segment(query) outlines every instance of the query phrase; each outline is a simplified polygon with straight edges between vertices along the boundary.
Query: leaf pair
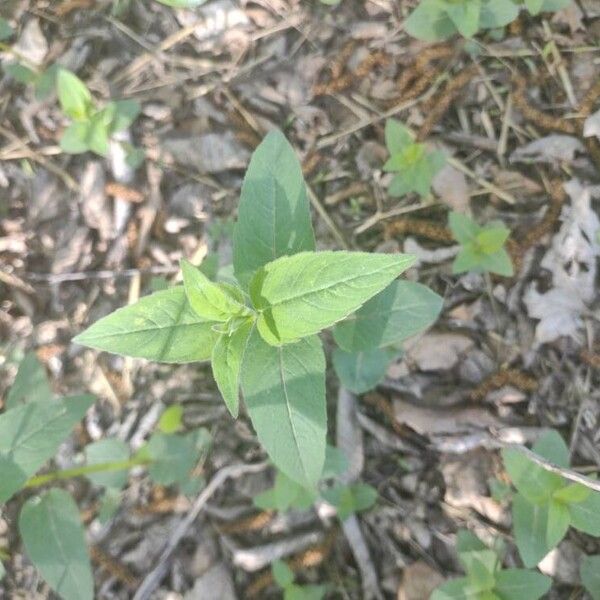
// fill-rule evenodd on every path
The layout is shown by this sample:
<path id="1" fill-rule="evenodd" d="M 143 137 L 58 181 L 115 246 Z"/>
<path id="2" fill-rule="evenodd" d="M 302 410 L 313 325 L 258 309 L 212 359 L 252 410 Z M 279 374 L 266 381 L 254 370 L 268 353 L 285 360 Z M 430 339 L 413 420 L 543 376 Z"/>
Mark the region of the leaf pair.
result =
<path id="1" fill-rule="evenodd" d="M 273 578 L 278 585 L 283 589 L 283 596 L 284 600 L 322 600 L 326 591 L 326 586 L 322 585 L 305 585 L 301 586 L 294 583 L 295 576 L 293 572 L 287 564 L 280 559 L 272 563 L 272 570 Z"/>
<path id="2" fill-rule="evenodd" d="M 464 37 L 470 38 L 481 30 L 503 27 L 517 18 L 519 11 L 518 6 L 511 0 L 422 0 L 417 7 L 409 16 L 405 23 L 405 29 L 411 36 L 427 41 L 439 41 L 444 40 L 458 33 Z"/>
<path id="3" fill-rule="evenodd" d="M 449 216 L 449 226 L 455 239 L 460 243 L 461 247 L 459 252 L 454 261 L 452 268 L 454 274 L 466 272 L 487 272 L 509 277 L 513 275 L 513 268 L 511 260 L 504 246 L 511 232 L 502 224 L 491 224 L 484 226 L 480 226 L 467 216 L 461 213 L 451 212 Z"/>
<path id="4" fill-rule="evenodd" d="M 570 483 L 559 475 L 548 471 L 533 462 L 517 449 L 506 449 L 502 452 L 505 467 L 518 493 L 514 498 L 512 506 L 513 525 L 517 547 L 525 565 L 529 567 L 536 565 L 545 555 L 561 541 L 570 526 L 591 535 L 600 536 L 600 523 L 598 516 L 600 509 L 600 493 L 594 492 L 580 484 Z M 552 431 L 541 437 L 532 448 L 535 453 L 560 467 L 568 468 L 569 458 L 568 449 L 558 432 Z"/>
<path id="5" fill-rule="evenodd" d="M 140 107 L 136 101 L 130 100 L 111 101 L 102 109 L 96 108 L 90 91 L 80 79 L 73 73 L 63 68 L 59 68 L 56 80 L 58 97 L 63 112 L 73 121 L 63 134 L 60 141 L 61 148 L 67 153 L 78 154 L 90 150 L 101 156 L 105 156 L 109 153 L 110 138 L 114 133 L 127 129 L 139 115 Z"/>
<path id="6" fill-rule="evenodd" d="M 7 410 L 0 415 L 0 505 L 8 500 L 52 457 L 95 400 L 92 396 L 84 395 L 61 399 L 53 399 L 43 367 L 32 354 L 28 354 L 21 363 L 15 382 L 7 398 Z M 28 499 L 23 506 L 19 518 L 19 528 L 28 556 L 52 589 L 66 600 L 87 600 L 93 598 L 93 579 L 78 508 L 69 494 L 61 490 L 54 490 Z M 46 536 L 39 532 L 50 532 Z"/>
<path id="7" fill-rule="evenodd" d="M 390 157 L 383 167 L 385 171 L 397 173 L 392 180 L 388 190 L 391 196 L 400 197 L 412 192 L 416 192 L 421 196 L 427 196 L 430 191 L 432 180 L 445 164 L 445 158 L 442 152 L 436 151 L 429 151 L 424 145 L 415 142 L 410 132 L 405 126 L 395 119 L 387 119 L 385 129 L 385 138 Z"/>
<path id="8" fill-rule="evenodd" d="M 431 600 L 536 600 L 542 596 L 550 589 L 551 583 L 550 578 L 537 572 L 521 569 L 502 569 L 500 560 L 497 551 L 488 548 L 475 535 L 468 531 L 463 530 L 458 533 L 457 540 L 457 549 L 460 561 L 466 573 L 466 577 L 455 579 L 443 584 L 435 590 L 431 596 Z"/>

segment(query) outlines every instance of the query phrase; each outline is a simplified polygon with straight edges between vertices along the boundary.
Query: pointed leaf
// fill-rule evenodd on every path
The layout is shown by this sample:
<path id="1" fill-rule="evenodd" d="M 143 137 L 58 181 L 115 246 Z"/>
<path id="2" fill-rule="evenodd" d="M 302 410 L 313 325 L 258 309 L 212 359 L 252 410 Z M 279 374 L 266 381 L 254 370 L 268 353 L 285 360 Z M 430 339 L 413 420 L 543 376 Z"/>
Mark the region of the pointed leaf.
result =
<path id="1" fill-rule="evenodd" d="M 94 594 L 92 572 L 87 550 L 84 532 L 77 506 L 71 496 L 63 490 L 53 489 L 42 496 L 29 499 L 22 508 L 19 520 L 19 529 L 28 556 L 50 587 L 64 600 L 92 600 Z"/>
<path id="2" fill-rule="evenodd" d="M 372 389 L 382 381 L 391 362 L 398 352 L 377 348 L 373 350 L 349 353 L 339 349 L 335 349 L 332 356 L 333 365 L 341 384 L 349 390 L 357 394 L 363 393 Z"/>
<path id="3" fill-rule="evenodd" d="M 548 505 L 531 504 L 524 496 L 518 494 L 513 498 L 512 512 L 513 526 L 516 544 L 524 564 L 528 567 L 534 567 L 553 548 L 548 543 L 547 533 L 548 529 Z"/>
<path id="4" fill-rule="evenodd" d="M 277 467 L 293 480 L 307 487 L 314 488 L 321 475 L 325 457 L 326 433 L 325 376 L 325 361 L 319 337 L 308 337 L 297 343 L 274 348 L 265 342 L 254 328 L 248 343 L 242 364 L 241 379 L 243 393 L 250 417 L 260 441 Z"/>
<path id="5" fill-rule="evenodd" d="M 342 349 L 348 352 L 369 350 L 397 344 L 429 327 L 437 319 L 442 307 L 442 298 L 423 285 L 403 280 L 398 280 L 393 282 L 382 291 L 364 304 L 357 312 L 335 326 L 334 331 L 334 339 Z"/>
<path id="6" fill-rule="evenodd" d="M 186 295 L 190 305 L 197 314 L 204 319 L 214 321 L 226 321 L 232 317 L 246 315 L 250 312 L 248 308 L 242 304 L 224 287 L 211 281 L 196 267 L 186 260 L 181 260 L 181 267 Z"/>
<path id="7" fill-rule="evenodd" d="M 210 357 L 218 335 L 213 329 L 214 323 L 201 318 L 192 310 L 186 298 L 183 286 L 178 286 L 154 293 L 141 299 L 136 303 L 117 310 L 92 325 L 85 331 L 74 338 L 74 342 L 93 348 L 127 356 L 171 363 L 183 363 L 206 360 Z"/>
<path id="8" fill-rule="evenodd" d="M 583 532 L 593 536 L 600 536 L 600 493 L 596 492 L 592 492 L 583 502 L 570 504 L 568 506 L 571 517 L 571 523 L 573 527 Z"/>
<path id="9" fill-rule="evenodd" d="M 413 137 L 407 127 L 397 120 L 395 119 L 387 119 L 385 126 L 385 137 L 386 145 L 390 155 L 393 155 L 404 151 L 406 147 L 414 143 Z"/>
<path id="10" fill-rule="evenodd" d="M 57 91 L 60 104 L 63 111 L 67 116 L 76 121 L 81 121 L 87 119 L 92 106 L 92 98 L 88 89 L 82 81 L 73 73 L 63 68 L 58 71 L 57 80 Z"/>
<path id="11" fill-rule="evenodd" d="M 373 254 L 361 252 L 327 252 L 303 253 L 278 259 L 266 265 L 256 276 L 251 285 L 250 291 L 255 307 L 261 311 L 258 321 L 258 329 L 266 339 L 270 335 L 279 343 L 286 343 L 316 333 L 349 315 L 388 285 L 414 262 L 414 257 L 400 254 Z"/>
<path id="12" fill-rule="evenodd" d="M 86 464 L 91 465 L 116 462 L 122 462 L 127 461 L 130 457 L 130 453 L 129 446 L 124 442 L 116 438 L 106 438 L 90 444 L 85 447 Z M 109 471 L 90 474 L 86 476 L 96 485 L 102 487 L 119 490 L 126 485 L 128 478 L 128 472 L 125 468 L 121 470 Z"/>
<path id="13" fill-rule="evenodd" d="M 445 10 L 447 4 L 442 0 L 422 0 L 408 17 L 404 24 L 405 31 L 410 35 L 418 39 L 431 42 L 443 40 L 447 39 L 458 32 L 456 27 Z"/>
<path id="14" fill-rule="evenodd" d="M 502 600 L 537 600 L 545 594 L 550 589 L 552 582 L 551 578 L 536 571 L 530 571 L 522 569 L 508 569 L 497 572 L 496 577 L 496 584 L 494 590 L 499 595 Z"/>
<path id="15" fill-rule="evenodd" d="M 268 263 L 279 257 L 315 249 L 315 244 L 306 189 L 299 161 L 292 147 L 280 131 L 270 131 L 254 153 L 244 179 L 238 211 L 238 219 L 234 231 L 234 267 L 236 277 L 243 285 L 247 286 L 255 272 Z"/>
<path id="16" fill-rule="evenodd" d="M 75 425 L 80 421 L 94 401 L 94 396 L 82 395 L 48 402 L 32 402 L 17 407 L 0 415 L 0 456 L 13 463 L 28 477 L 32 475 L 50 459 L 54 456 L 59 446 L 68 436 Z M 0 462 L 0 481 L 6 476 L 4 469 L 7 465 Z M 9 468 L 14 472 L 14 466 Z"/>
<path id="17" fill-rule="evenodd" d="M 481 227 L 465 214 L 453 211 L 448 215 L 448 224 L 455 240 L 464 245 L 474 240 L 481 230 Z"/>
<path id="18" fill-rule="evenodd" d="M 569 468 L 569 450 L 561 435 L 557 431 L 551 430 L 542 435 L 535 443 L 532 447 L 532 451 L 562 468 Z"/>
<path id="19" fill-rule="evenodd" d="M 276 560 L 272 565 L 272 571 L 273 577 L 276 582 L 281 588 L 285 588 L 292 584 L 294 580 L 294 573 L 286 563 L 280 560 Z"/>
<path id="20" fill-rule="evenodd" d="M 583 560 L 580 567 L 580 572 L 582 583 L 590 594 L 593 600 L 600 600 L 600 555 L 594 556 L 586 556 Z"/>
<path id="21" fill-rule="evenodd" d="M 35 352 L 30 352 L 25 356 L 21 362 L 14 382 L 7 396 L 6 403 L 6 409 L 10 409 L 22 404 L 29 402 L 44 401 L 51 401 L 53 396 L 48 381 L 47 375 L 44 367 L 41 362 L 37 359 Z"/>
<path id="22" fill-rule="evenodd" d="M 469 580 L 465 577 L 459 578 L 447 582 L 436 588 L 430 597 L 430 600 L 480 600 L 480 592 L 471 588 Z"/>
<path id="23" fill-rule="evenodd" d="M 239 378 L 243 356 L 254 324 L 249 322 L 240 326 L 230 335 L 222 334 L 214 346 L 211 363 L 213 375 L 227 407 L 233 417 L 237 419 L 239 407 Z"/>

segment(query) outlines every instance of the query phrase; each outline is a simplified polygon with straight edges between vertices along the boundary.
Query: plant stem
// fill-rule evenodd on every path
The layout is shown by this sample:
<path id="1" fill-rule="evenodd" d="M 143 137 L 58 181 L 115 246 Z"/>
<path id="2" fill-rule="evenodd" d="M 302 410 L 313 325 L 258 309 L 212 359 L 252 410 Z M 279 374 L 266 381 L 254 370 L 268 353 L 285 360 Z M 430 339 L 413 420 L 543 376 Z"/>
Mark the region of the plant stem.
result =
<path id="1" fill-rule="evenodd" d="M 95 473 L 118 471 L 127 470 L 135 466 L 146 465 L 153 461 L 146 458 L 134 458 L 127 460 L 93 464 L 55 471 L 48 473 L 31 477 L 23 487 L 28 488 L 39 487 L 50 482 L 72 478 Z"/>

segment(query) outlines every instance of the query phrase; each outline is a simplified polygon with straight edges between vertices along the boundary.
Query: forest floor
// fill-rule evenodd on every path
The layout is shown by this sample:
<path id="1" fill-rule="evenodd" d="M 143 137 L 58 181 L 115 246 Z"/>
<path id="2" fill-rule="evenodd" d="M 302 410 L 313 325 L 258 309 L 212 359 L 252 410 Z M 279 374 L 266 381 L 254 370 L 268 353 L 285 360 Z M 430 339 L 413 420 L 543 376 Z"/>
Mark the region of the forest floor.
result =
<path id="1" fill-rule="evenodd" d="M 499 438 L 529 442 L 546 427 L 558 430 L 568 442 L 576 466 L 600 466 L 598 423 L 600 416 L 597 260 L 600 250 L 600 144 L 600 3 L 584 0 L 551 16 L 521 17 L 501 35 L 430 45 L 408 38 L 401 25 L 413 3 L 394 0 L 343 0 L 339 6 L 296 0 L 211 0 L 194 11 L 171 9 L 149 0 L 129 0 L 116 13 L 111 0 L 6 0 L 0 12 L 17 26 L 17 50 L 41 68 L 57 61 L 79 74 L 97 98 L 136 98 L 143 110 L 131 129 L 132 141 L 147 152 L 143 165 L 132 171 L 120 158 L 62 154 L 57 142 L 66 123 L 54 96 L 39 102 L 31 89 L 3 75 L 0 81 L 0 398 L 14 378 L 17 358 L 32 348 L 47 367 L 57 394 L 88 390 L 99 398 L 83 425 L 57 458 L 58 467 L 69 465 L 85 442 L 116 434 L 137 448 L 154 426 L 164 406 L 182 403 L 186 427 L 207 426 L 214 445 L 199 470 L 208 481 L 226 465 L 262 458 L 247 417 L 232 421 L 205 365 L 168 366 L 124 359 L 71 344 L 71 338 L 93 321 L 177 276 L 180 257 L 231 262 L 231 235 L 242 178 L 251 153 L 270 127 L 282 128 L 303 161 L 319 248 L 403 251 L 419 257 L 408 276 L 431 287 L 444 298 L 444 309 L 435 327 L 410 343 L 376 391 L 346 401 L 361 479 L 378 489 L 378 503 L 357 518 L 370 561 L 355 558 L 356 539 L 314 510 L 279 515 L 254 509 L 251 498 L 273 482 L 270 469 L 231 479 L 219 487 L 177 546 L 154 598 L 277 598 L 267 567 L 276 558 L 291 558 L 300 581 L 331 584 L 332 597 L 348 599 L 374 597 L 423 600 L 442 579 L 460 574 L 454 548 L 455 530 L 467 526 L 484 537 L 501 536 L 511 545 L 509 506 L 492 493 L 505 478 L 497 449 Z M 134 471 L 115 519 L 101 526 L 95 489 L 83 480 L 69 483 L 88 526 L 98 598 L 130 598 L 159 561 L 161 549 L 195 500 L 152 484 Z M 499 219 L 510 228 L 515 277 L 452 275 L 451 263 L 457 249 L 446 228 L 448 210 L 469 211 L 480 224 Z M 408 125 L 421 140 L 452 157 L 426 198 L 388 196 L 384 124 L 392 116 Z M 550 599 L 583 598 L 578 572 L 580 554 L 600 552 L 600 543 L 572 532 L 541 568 L 555 578 Z M 0 520 L 0 538 L 15 551 L 0 598 L 41 598 L 50 595 Z M 337 388 L 333 374 L 329 379 L 330 432 L 335 439 Z"/>

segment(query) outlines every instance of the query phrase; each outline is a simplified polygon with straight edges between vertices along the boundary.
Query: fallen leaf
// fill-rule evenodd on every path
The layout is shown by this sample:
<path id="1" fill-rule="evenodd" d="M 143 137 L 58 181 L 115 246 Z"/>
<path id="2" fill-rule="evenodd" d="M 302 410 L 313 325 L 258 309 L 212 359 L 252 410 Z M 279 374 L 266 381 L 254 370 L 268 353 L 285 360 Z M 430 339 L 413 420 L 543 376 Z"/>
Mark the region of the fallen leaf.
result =
<path id="1" fill-rule="evenodd" d="M 456 333 L 442 333 L 428 332 L 411 342 L 405 344 L 405 360 L 410 363 L 415 363 L 418 368 L 423 371 L 449 370 L 454 367 L 466 352 L 473 347 L 474 343 L 470 337 Z"/>
<path id="2" fill-rule="evenodd" d="M 509 157 L 510 163 L 524 163 L 528 164 L 539 163 L 544 163 L 557 164 L 563 162 L 572 162 L 577 152 L 584 152 L 584 147 L 580 140 L 572 136 L 558 134 L 554 134 L 533 141 L 526 145 L 516 149 Z"/>
<path id="3" fill-rule="evenodd" d="M 587 117 L 584 123 L 584 128 L 583 133 L 584 137 L 588 137 L 595 136 L 600 140 L 600 110 Z"/>
<path id="4" fill-rule="evenodd" d="M 456 211 L 461 212 L 466 212 L 469 207 L 469 187 L 465 175 L 447 163 L 435 176 L 432 181 L 432 187 L 434 191 L 441 199 L 446 204 Z"/>
<path id="5" fill-rule="evenodd" d="M 398 590 L 397 600 L 423 600 L 429 598 L 432 592 L 445 581 L 445 578 L 426 563 L 422 561 L 417 561 L 404 568 L 403 573 L 402 580 Z"/>

